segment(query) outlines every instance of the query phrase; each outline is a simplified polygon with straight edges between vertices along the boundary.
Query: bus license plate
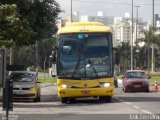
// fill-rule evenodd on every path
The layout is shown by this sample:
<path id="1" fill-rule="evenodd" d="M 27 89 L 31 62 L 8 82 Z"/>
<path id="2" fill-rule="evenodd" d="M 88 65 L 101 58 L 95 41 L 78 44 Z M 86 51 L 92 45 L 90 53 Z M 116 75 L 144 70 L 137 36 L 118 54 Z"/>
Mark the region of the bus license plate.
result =
<path id="1" fill-rule="evenodd" d="M 81 94 L 90 94 L 90 91 L 89 91 L 83 90 L 85 91 L 81 91 Z"/>

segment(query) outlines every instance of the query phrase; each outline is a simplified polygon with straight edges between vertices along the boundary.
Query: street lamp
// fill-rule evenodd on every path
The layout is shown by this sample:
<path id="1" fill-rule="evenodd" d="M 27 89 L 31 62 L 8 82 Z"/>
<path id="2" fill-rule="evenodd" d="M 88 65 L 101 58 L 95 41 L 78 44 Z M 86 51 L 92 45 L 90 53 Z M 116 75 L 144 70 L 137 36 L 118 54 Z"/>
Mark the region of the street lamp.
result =
<path id="1" fill-rule="evenodd" d="M 151 63 L 152 67 L 151 65 L 151 71 L 154 72 L 154 67 L 155 69 L 154 62 L 154 44 L 152 42 L 152 65 Z M 152 10 L 153 14 L 152 13 L 153 16 L 152 20 L 153 24 L 153 31 L 152 35 L 154 36 L 154 0 L 153 1 L 153 9 L 152 7 L 153 12 Z M 153 36 L 152 39 L 154 39 Z"/>
<path id="2" fill-rule="evenodd" d="M 72 0 L 71 1 L 71 23 L 73 21 L 72 14 Z"/>

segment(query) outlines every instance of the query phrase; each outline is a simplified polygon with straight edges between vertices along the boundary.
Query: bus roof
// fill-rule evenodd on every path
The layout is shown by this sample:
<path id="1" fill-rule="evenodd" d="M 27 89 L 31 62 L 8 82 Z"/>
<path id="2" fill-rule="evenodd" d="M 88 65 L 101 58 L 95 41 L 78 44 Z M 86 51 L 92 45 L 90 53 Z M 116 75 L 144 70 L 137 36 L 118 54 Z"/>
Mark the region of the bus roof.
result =
<path id="1" fill-rule="evenodd" d="M 70 23 L 64 27 L 59 29 L 58 32 L 58 34 L 67 33 L 72 33 L 87 32 L 111 32 L 110 28 L 99 22 L 72 22 L 74 23 Z"/>

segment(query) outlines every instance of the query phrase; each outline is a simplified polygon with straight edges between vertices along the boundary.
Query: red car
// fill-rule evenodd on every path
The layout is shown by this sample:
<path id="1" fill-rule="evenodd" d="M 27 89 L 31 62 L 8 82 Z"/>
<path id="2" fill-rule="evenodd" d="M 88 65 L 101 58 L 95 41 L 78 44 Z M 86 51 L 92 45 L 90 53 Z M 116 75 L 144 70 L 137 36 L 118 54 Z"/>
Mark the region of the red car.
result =
<path id="1" fill-rule="evenodd" d="M 133 91 L 142 91 L 149 92 L 149 85 L 148 78 L 145 73 L 144 71 L 140 70 L 127 70 L 124 76 L 122 77 L 123 89 L 124 92 Z"/>

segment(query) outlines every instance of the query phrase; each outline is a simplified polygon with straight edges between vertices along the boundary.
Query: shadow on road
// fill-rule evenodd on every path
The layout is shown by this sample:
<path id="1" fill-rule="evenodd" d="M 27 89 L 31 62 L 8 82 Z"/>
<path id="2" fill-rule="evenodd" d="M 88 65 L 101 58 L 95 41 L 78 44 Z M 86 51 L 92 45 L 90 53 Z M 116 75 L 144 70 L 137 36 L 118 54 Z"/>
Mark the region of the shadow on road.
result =
<path id="1" fill-rule="evenodd" d="M 89 97 L 85 98 L 80 98 L 79 100 L 79 98 L 67 104 L 62 104 L 60 100 L 55 94 L 55 96 L 51 95 L 53 96 L 48 95 L 50 96 L 43 96 L 42 95 L 42 100 L 39 102 L 26 101 L 18 102 L 20 101 L 16 102 L 13 103 L 15 103 L 14 106 L 14 107 L 19 108 L 41 108 L 45 107 L 52 108 L 52 107 L 59 108 L 66 108 L 74 106 L 91 106 L 98 105 L 109 104 L 113 104 L 119 102 L 118 100 L 113 97 L 112 102 L 110 103 L 106 103 L 105 101 L 101 101 L 96 98 Z M 43 97 L 45 98 L 44 100 Z"/>

